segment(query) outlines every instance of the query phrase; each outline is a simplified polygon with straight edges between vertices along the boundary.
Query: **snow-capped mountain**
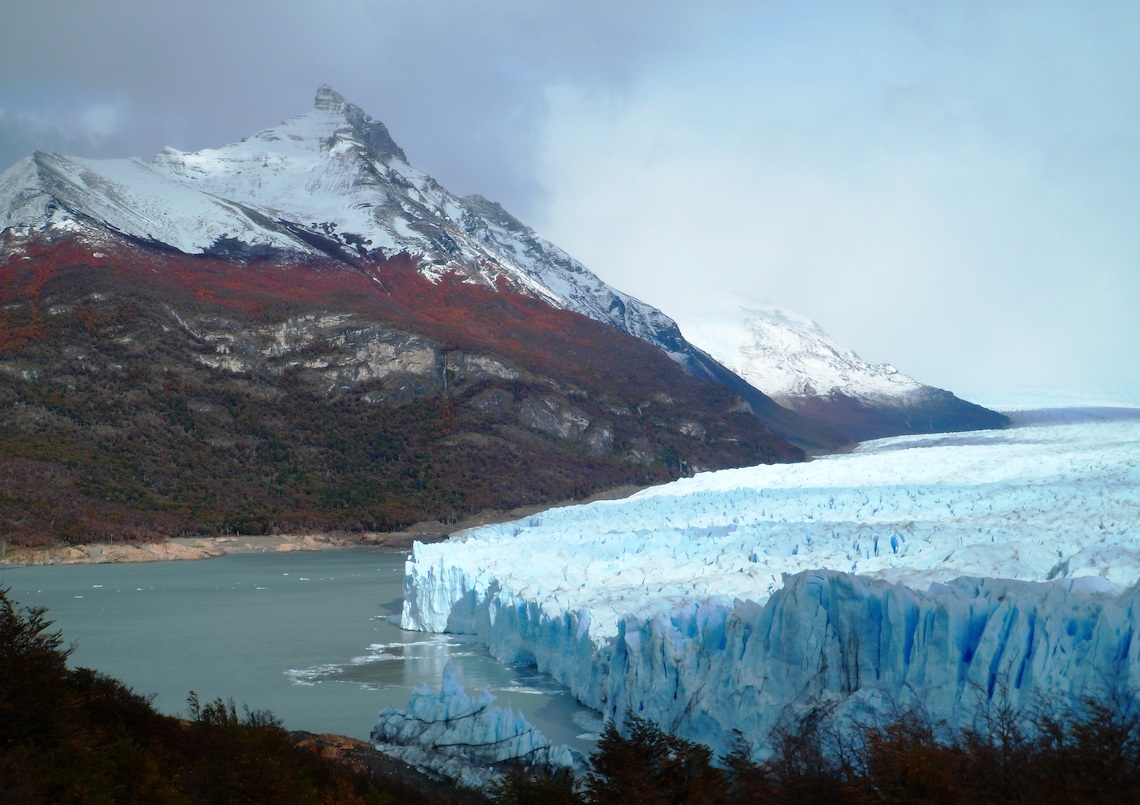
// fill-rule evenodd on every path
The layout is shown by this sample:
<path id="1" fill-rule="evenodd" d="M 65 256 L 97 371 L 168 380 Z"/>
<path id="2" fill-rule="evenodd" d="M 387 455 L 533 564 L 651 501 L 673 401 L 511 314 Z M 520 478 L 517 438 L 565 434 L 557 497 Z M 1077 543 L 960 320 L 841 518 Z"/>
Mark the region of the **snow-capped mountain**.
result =
<path id="1" fill-rule="evenodd" d="M 86 540 L 107 536 L 335 528 L 383 529 L 589 495 L 616 486 L 659 482 L 696 469 L 803 459 L 803 453 L 766 424 L 764 411 L 775 411 L 783 433 L 811 429 L 687 342 L 665 315 L 612 288 L 485 198 L 454 196 L 411 166 L 384 127 L 326 87 L 309 112 L 230 146 L 188 154 L 166 149 L 153 160 L 90 160 L 37 152 L 0 175 L 0 423 L 0 474 L 20 487 L 0 503 L 0 520 L 14 524 L 13 540 Z M 842 440 L 825 433 L 815 444 L 833 445 Z"/>
<path id="2" fill-rule="evenodd" d="M 1001 415 L 960 399 L 949 392 L 919 383 L 888 364 L 872 365 L 833 340 L 816 322 L 784 308 L 741 308 L 739 319 L 685 328 L 690 341 L 784 407 L 825 426 L 846 422 L 857 440 L 878 438 L 905 432 L 934 432 L 1001 427 L 1009 422 Z"/>
<path id="3" fill-rule="evenodd" d="M 705 360 L 684 341 L 675 323 L 660 311 L 608 286 L 588 269 L 490 201 L 478 195 L 457 197 L 410 164 L 386 128 L 327 86 L 320 87 L 312 110 L 232 145 L 189 153 L 167 148 L 148 163 L 135 159 L 91 160 L 37 152 L 0 175 L 0 229 L 26 233 L 55 229 L 108 230 L 185 253 L 242 258 L 271 255 L 346 259 L 390 256 L 402 252 L 416 257 L 420 271 L 429 277 L 451 272 L 491 288 L 504 280 L 514 289 L 614 326 L 656 345 L 696 375 L 707 375 Z"/>
<path id="4" fill-rule="evenodd" d="M 398 259 L 410 260 L 419 276 L 438 286 L 445 281 L 495 292 L 507 290 L 619 329 L 658 348 L 690 375 L 726 386 L 768 427 L 806 450 L 825 450 L 863 438 L 912 432 L 1002 426 L 1001 417 L 962 403 L 949 394 L 919 386 L 900 409 L 833 391 L 780 406 L 745 378 L 729 370 L 685 339 L 674 321 L 659 310 L 607 285 L 587 268 L 489 200 L 477 195 L 458 197 L 412 166 L 385 126 L 326 86 L 321 86 L 311 110 L 231 145 L 189 153 L 167 148 L 149 162 L 136 159 L 94 160 L 37 152 L 0 174 L 0 254 L 17 260 L 30 242 L 77 236 L 89 245 L 91 254 L 115 252 L 100 245 L 127 243 L 150 250 L 222 261 L 235 267 L 329 265 L 362 271 L 380 293 L 391 290 L 379 267 Z M 827 361 L 802 366 L 813 389 L 829 383 Z"/>
<path id="5" fill-rule="evenodd" d="M 827 395 L 836 392 L 864 399 L 889 399 L 912 393 L 922 388 L 920 384 L 888 364 L 872 365 L 838 344 L 814 321 L 785 309 L 769 308 L 740 308 L 741 318 L 734 322 L 686 329 L 688 337 L 722 363 L 779 402 L 791 406 L 797 399 Z"/>

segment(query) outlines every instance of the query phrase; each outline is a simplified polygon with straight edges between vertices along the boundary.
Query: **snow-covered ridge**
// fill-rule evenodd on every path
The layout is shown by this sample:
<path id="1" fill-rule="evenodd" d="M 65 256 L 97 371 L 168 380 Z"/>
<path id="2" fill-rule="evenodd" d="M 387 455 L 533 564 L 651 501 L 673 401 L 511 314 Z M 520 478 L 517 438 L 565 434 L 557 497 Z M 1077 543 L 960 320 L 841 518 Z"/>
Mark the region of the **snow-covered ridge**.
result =
<path id="1" fill-rule="evenodd" d="M 654 308 L 608 286 L 578 262 L 493 203 L 479 196 L 457 197 L 411 165 L 383 125 L 325 85 L 319 89 L 312 110 L 231 145 L 194 152 L 165 149 L 148 164 L 134 159 L 90 160 L 36 152 L 0 175 L 0 232 L 30 233 L 59 230 L 110 231 L 195 254 L 250 256 L 271 253 L 308 257 L 338 253 L 350 256 L 408 254 L 419 257 L 421 271 L 430 278 L 453 271 L 467 280 L 494 288 L 500 279 L 557 307 L 571 309 L 651 342 L 688 366 L 690 349 L 672 320 Z"/>
<path id="2" fill-rule="evenodd" d="M 766 394 L 781 402 L 828 395 L 837 392 L 857 399 L 872 400 L 904 399 L 922 391 L 925 387 L 888 364 L 872 365 L 838 344 L 814 321 L 787 310 L 770 308 L 741 308 L 739 319 L 686 327 L 686 334 L 692 342 Z"/>
<path id="3" fill-rule="evenodd" d="M 969 719 L 990 702 L 1025 703 L 1034 693 L 1101 694 L 1105 685 L 1140 683 L 1133 605 L 1140 571 L 1140 415 L 1104 421 L 1052 424 L 1003 431 L 887 439 L 805 464 L 708 473 L 642 492 L 630 499 L 550 511 L 515 523 L 484 527 L 437 545 L 417 545 L 407 566 L 404 627 L 478 633 L 504 662 L 531 661 L 563 682 L 585 703 L 620 719 L 628 709 L 723 750 L 734 728 L 761 742 L 786 707 L 835 698 L 851 709 L 922 702 L 935 718 Z"/>

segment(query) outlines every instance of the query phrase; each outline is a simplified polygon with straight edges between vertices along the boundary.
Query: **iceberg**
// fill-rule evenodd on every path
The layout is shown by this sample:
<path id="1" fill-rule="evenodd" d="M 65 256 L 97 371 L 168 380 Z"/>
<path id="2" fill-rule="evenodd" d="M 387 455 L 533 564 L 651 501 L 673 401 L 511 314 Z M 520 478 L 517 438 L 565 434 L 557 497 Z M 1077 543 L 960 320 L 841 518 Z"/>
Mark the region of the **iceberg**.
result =
<path id="1" fill-rule="evenodd" d="M 443 543 L 416 545 L 406 565 L 404 628 L 477 634 L 503 662 L 530 662 L 568 687 L 579 700 L 621 723 L 628 712 L 650 719 L 671 731 L 724 753 L 738 730 L 762 752 L 766 737 L 785 715 L 826 702 L 857 717 L 889 716 L 891 709 L 922 705 L 933 718 L 968 727 L 994 707 L 1022 707 L 1041 700 L 1110 695 L 1140 689 L 1136 611 L 1140 574 L 1140 414 L 1093 421 L 1051 422 L 1003 431 L 904 437 L 865 443 L 855 451 L 798 465 L 757 467 L 702 474 L 620 500 L 552 510 L 520 521 L 471 529 Z"/>
<path id="2" fill-rule="evenodd" d="M 569 747 L 553 745 L 520 714 L 493 705 L 495 697 L 486 689 L 471 697 L 458 683 L 449 662 L 444 670 L 441 689 L 437 694 L 426 685 L 416 687 L 404 711 L 388 708 L 380 712 L 370 737 L 375 748 L 429 773 L 452 780 L 466 787 L 484 788 L 499 775 L 493 767 L 511 764 L 553 772 L 581 767 L 581 760 Z"/>

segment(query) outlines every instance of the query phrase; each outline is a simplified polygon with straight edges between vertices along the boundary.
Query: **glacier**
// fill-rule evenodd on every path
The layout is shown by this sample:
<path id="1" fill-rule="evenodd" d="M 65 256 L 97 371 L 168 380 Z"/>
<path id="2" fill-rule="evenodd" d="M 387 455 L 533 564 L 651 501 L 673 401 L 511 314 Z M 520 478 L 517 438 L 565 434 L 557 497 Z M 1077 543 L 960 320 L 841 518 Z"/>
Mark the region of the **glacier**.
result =
<path id="1" fill-rule="evenodd" d="M 435 544 L 417 543 L 407 563 L 402 624 L 407 629 L 475 633 L 502 662 L 530 662 L 568 687 L 579 700 L 620 723 L 629 712 L 725 753 L 738 730 L 762 753 L 767 736 L 783 719 L 825 702 L 851 717 L 872 718 L 920 705 L 934 718 L 967 727 L 994 707 L 1026 708 L 1042 701 L 1118 694 L 1140 689 L 1140 641 L 1135 640 L 1140 571 L 1140 409 L 1117 409 L 1114 415 L 1021 414 L 1012 430 L 887 438 L 800 465 L 764 466 L 702 474 L 618 500 L 551 510 L 524 520 L 472 529 Z"/>
<path id="2" fill-rule="evenodd" d="M 499 775 L 491 768 L 498 764 L 519 764 L 553 773 L 562 770 L 571 771 L 583 769 L 584 759 L 567 746 L 554 746 L 519 713 L 493 705 L 495 697 L 486 689 L 471 697 L 458 683 L 452 665 L 445 666 L 440 692 L 436 693 L 426 685 L 420 685 L 414 691 L 404 710 L 385 707 L 369 737 L 375 748 L 433 775 L 450 779 L 464 786 L 483 789 Z"/>

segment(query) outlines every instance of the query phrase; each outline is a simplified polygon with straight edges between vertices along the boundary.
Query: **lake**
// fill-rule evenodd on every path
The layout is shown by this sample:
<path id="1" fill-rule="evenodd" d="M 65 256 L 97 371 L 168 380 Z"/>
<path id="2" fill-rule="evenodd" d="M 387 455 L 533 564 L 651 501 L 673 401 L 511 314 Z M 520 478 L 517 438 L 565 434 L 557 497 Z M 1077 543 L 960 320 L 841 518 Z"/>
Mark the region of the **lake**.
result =
<path id="1" fill-rule="evenodd" d="M 580 706 L 559 683 L 530 667 L 506 666 L 492 659 L 476 637 L 406 632 L 398 628 L 406 553 L 350 548 L 313 552 L 235 554 L 201 561 L 7 568 L 0 570 L 0 584 L 20 606 L 44 606 L 67 642 L 76 644 L 69 663 L 96 669 L 117 678 L 153 700 L 160 712 L 185 715 L 188 692 L 195 691 L 202 702 L 231 698 L 240 706 L 272 711 L 289 728 L 367 738 L 378 711 L 388 706 L 402 708 L 416 684 L 439 686 L 445 664 L 451 661 L 460 682 L 469 691 L 488 687 L 499 703 L 520 711 L 551 740 L 588 752 L 593 750 L 592 735 L 601 728 L 599 713 Z"/>

